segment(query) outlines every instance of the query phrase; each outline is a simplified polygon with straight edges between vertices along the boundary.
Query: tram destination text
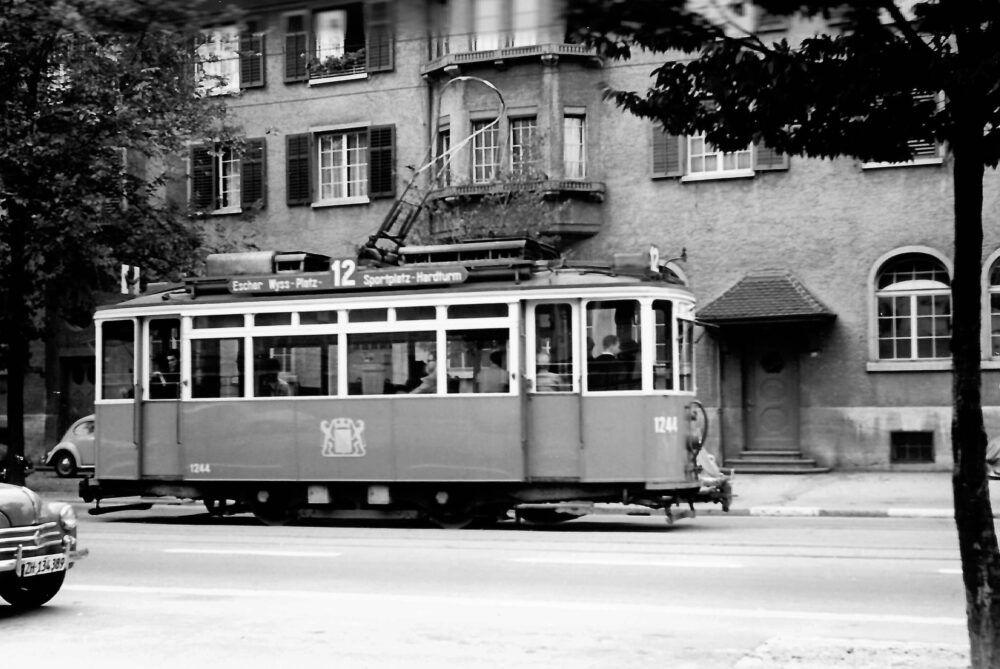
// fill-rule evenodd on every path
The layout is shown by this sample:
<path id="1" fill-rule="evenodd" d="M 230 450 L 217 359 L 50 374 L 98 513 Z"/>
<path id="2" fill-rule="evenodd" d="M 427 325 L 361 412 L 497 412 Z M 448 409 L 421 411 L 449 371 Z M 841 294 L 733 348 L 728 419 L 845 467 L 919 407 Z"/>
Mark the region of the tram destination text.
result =
<path id="1" fill-rule="evenodd" d="M 461 266 L 453 266 L 433 268 L 418 268 L 356 269 L 352 260 L 332 263 L 330 272 L 313 272 L 287 275 L 245 276 L 230 279 L 228 287 L 230 294 L 266 294 L 333 291 L 358 289 L 422 287 L 462 283 L 468 278 L 467 270 Z"/>

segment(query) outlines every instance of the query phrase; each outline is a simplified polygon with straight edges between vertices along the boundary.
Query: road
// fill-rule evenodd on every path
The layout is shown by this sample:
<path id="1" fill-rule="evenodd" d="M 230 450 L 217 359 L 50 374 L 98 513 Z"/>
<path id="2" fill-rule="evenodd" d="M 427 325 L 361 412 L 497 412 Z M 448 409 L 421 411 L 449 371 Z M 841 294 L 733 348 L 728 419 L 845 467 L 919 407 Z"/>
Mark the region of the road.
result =
<path id="1" fill-rule="evenodd" d="M 876 666 L 950 667 L 962 664 L 928 664 L 928 648 L 953 661 L 966 647 L 963 595 L 953 520 L 931 519 L 698 517 L 667 527 L 662 518 L 594 516 L 553 527 L 524 529 L 511 524 L 488 530 L 445 531 L 400 523 L 332 523 L 285 527 L 262 527 L 250 515 L 216 519 L 195 509 L 156 506 L 150 511 L 81 518 L 80 538 L 92 554 L 72 570 L 61 593 L 43 610 L 18 615 L 0 606 L 0 635 L 5 666 L 38 660 L 87 667 L 271 667 L 275 666 L 396 667 L 614 668 L 640 665 L 668 667 L 750 667 L 769 652 L 817 652 L 854 645 L 858 652 L 837 651 L 844 657 L 861 657 L 862 647 L 891 646 L 894 653 L 917 653 L 923 663 Z"/>

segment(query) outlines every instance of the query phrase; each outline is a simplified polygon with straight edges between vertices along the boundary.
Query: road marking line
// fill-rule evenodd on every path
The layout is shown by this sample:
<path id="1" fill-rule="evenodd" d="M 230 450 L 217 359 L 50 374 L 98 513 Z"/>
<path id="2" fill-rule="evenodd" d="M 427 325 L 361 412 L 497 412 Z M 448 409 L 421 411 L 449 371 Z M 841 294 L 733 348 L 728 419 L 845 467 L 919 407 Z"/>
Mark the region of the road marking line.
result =
<path id="1" fill-rule="evenodd" d="M 472 597 L 457 597 L 371 593 L 345 593 L 333 591 L 272 590 L 174 587 L 95 585 L 68 584 L 63 586 L 63 591 L 90 592 L 106 594 L 212 597 L 234 597 L 315 600 L 335 607 L 368 605 L 383 607 L 386 611 L 405 606 L 425 611 L 432 606 L 440 607 L 441 613 L 464 614 L 464 607 L 478 607 L 494 613 L 498 610 L 514 609 L 518 611 L 536 612 L 540 610 L 622 616 L 698 616 L 711 619 L 726 618 L 833 622 L 940 626 L 944 625 L 966 627 L 966 617 L 924 616 L 852 612 L 840 613 L 835 612 L 756 609 L 713 606 L 681 606 L 649 604 L 542 599 L 519 599 Z"/>
<path id="2" fill-rule="evenodd" d="M 274 551 L 273 550 L 239 549 L 199 549 L 174 548 L 170 549 L 164 549 L 164 553 L 185 554 L 216 555 L 268 556 L 266 557 L 339 557 L 343 553 L 335 552 Z"/>
<path id="3" fill-rule="evenodd" d="M 950 575 L 962 575 L 962 568 L 944 568 L 939 570 L 938 568 L 937 573 Z"/>
<path id="4" fill-rule="evenodd" d="M 633 566 L 661 567 L 736 569 L 744 568 L 742 564 L 730 562 L 723 562 L 708 560 L 649 559 L 609 555 L 604 556 L 544 556 L 513 558 L 512 562 L 535 564 L 582 565 Z"/>

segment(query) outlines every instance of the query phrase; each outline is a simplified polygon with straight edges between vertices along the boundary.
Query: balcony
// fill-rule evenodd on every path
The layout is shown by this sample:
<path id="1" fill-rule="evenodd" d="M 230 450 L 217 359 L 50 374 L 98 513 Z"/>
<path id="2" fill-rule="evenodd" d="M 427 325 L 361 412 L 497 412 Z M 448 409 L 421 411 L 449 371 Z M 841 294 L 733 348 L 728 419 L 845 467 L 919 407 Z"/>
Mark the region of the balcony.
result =
<path id="1" fill-rule="evenodd" d="M 535 59 L 545 62 L 555 62 L 564 57 L 581 61 L 593 67 L 600 67 L 601 61 L 594 50 L 584 45 L 560 43 L 531 44 L 522 36 L 513 33 L 485 36 L 448 36 L 431 38 L 432 59 L 421 66 L 420 73 L 424 76 L 436 75 L 443 72 L 452 76 L 460 73 L 463 67 L 491 64 L 502 68 L 508 61 Z"/>
<path id="2" fill-rule="evenodd" d="M 308 63 L 308 85 L 312 86 L 341 81 L 367 78 L 366 57 L 366 49 L 362 47 L 351 50 L 344 48 L 328 50 L 320 53 Z"/>

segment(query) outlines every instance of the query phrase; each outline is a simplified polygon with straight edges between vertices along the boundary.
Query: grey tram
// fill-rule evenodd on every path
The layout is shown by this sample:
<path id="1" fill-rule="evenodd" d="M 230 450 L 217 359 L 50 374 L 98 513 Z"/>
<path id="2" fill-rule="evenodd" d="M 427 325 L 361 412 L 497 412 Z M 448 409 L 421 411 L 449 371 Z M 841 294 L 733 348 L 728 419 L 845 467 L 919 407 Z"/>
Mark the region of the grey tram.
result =
<path id="1" fill-rule="evenodd" d="M 528 239 L 402 248 L 393 266 L 366 266 L 357 260 L 306 253 L 253 252 L 210 256 L 206 275 L 97 310 L 96 471 L 79 486 L 83 500 L 97 502 L 91 513 L 137 507 L 113 500 L 131 496 L 200 499 L 215 514 L 248 510 L 268 524 L 312 517 L 425 517 L 441 527 L 462 527 L 512 516 L 545 522 L 578 516 L 596 502 L 619 502 L 690 514 L 694 500 L 709 499 L 728 505 L 728 494 L 715 489 L 706 499 L 697 459 L 708 423 L 696 398 L 693 344 L 695 298 L 671 271 L 654 263 L 572 263 Z"/>

